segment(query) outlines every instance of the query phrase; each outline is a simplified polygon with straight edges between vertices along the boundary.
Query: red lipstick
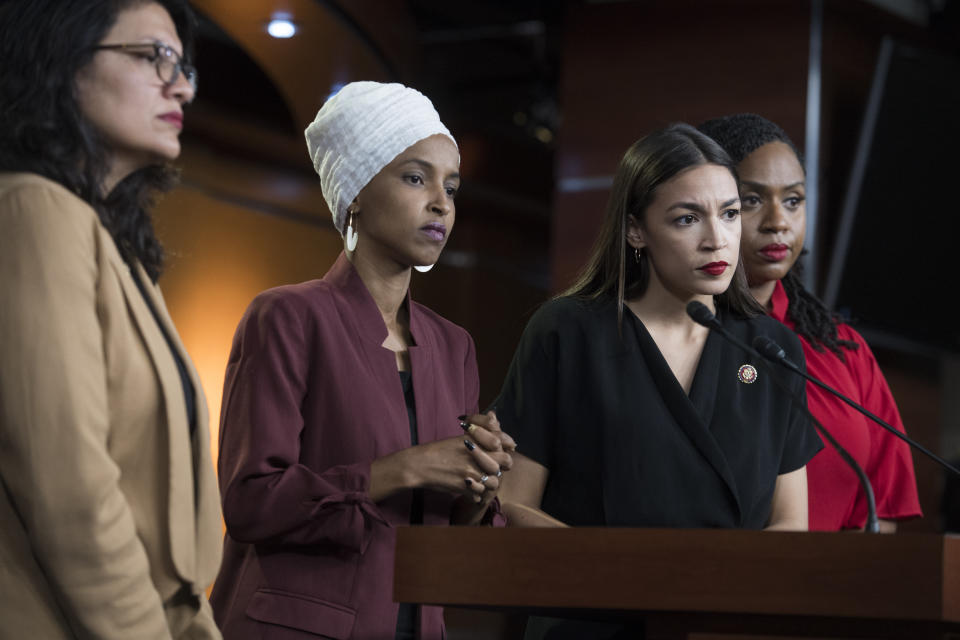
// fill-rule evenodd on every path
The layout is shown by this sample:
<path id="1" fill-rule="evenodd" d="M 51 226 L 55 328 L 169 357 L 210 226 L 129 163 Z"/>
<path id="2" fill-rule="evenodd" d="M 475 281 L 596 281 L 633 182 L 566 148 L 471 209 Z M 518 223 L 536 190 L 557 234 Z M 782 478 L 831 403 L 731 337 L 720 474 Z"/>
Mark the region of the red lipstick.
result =
<path id="1" fill-rule="evenodd" d="M 698 269 L 712 276 L 718 276 L 724 273 L 729 265 L 726 261 L 719 261 L 706 264 L 698 268 Z"/>
<path id="2" fill-rule="evenodd" d="M 442 242 L 446 236 L 447 230 L 445 226 L 441 223 L 431 223 L 420 228 L 420 230 L 428 236 L 433 241 L 438 242 Z"/>
<path id="3" fill-rule="evenodd" d="M 179 112 L 168 112 L 157 117 L 164 121 L 172 124 L 179 129 L 183 129 L 183 114 Z"/>
<path id="4" fill-rule="evenodd" d="M 761 248 L 759 252 L 762 257 L 768 261 L 773 262 L 777 262 L 781 261 L 787 257 L 789 250 L 789 246 L 782 243 L 771 243 Z"/>

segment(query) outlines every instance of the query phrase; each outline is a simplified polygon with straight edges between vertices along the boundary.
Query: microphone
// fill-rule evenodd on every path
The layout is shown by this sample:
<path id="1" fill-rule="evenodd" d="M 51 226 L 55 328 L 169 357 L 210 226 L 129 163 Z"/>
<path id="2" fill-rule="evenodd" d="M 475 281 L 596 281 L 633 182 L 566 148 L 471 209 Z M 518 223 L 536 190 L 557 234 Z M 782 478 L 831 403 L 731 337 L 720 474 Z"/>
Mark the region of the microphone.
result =
<path id="1" fill-rule="evenodd" d="M 765 357 L 772 361 L 783 361 L 790 369 L 794 369 L 796 365 L 788 360 L 784 350 L 775 342 L 766 336 L 756 336 L 752 342 L 752 346 Z"/>
<path id="2" fill-rule="evenodd" d="M 785 352 L 776 342 L 765 336 L 756 336 L 752 342 L 754 347 L 766 358 L 783 366 L 832 394 L 867 417 L 880 426 L 953 473 L 960 475 L 960 470 L 886 422 L 856 402 L 808 373 L 787 358 Z"/>
<path id="3" fill-rule="evenodd" d="M 835 449 L 841 457 L 855 472 L 863 489 L 867 503 L 868 512 L 865 532 L 879 533 L 879 523 L 876 511 L 875 496 L 870 481 L 858 463 L 836 440 L 832 435 L 809 410 L 804 400 L 774 375 L 770 375 L 774 384 L 789 395 L 795 406 L 799 407 L 818 431 Z M 765 365 L 765 359 L 769 357 L 741 341 L 725 329 L 706 305 L 697 301 L 691 301 L 686 308 L 687 313 L 695 322 L 715 331 L 725 339 L 755 357 L 759 357 L 758 364 Z M 767 349 L 777 352 L 775 359 L 796 372 L 801 372 L 799 367 L 788 360 L 782 348 L 771 340 L 767 339 L 773 345 L 762 344 Z M 759 340 L 755 339 L 755 346 Z"/>
<path id="4" fill-rule="evenodd" d="M 686 305 L 687 314 L 697 323 L 717 332 L 727 340 L 748 353 L 756 356 L 760 355 L 751 347 L 728 332 L 717 319 L 707 306 L 698 301 L 692 301 Z"/>
<path id="5" fill-rule="evenodd" d="M 701 325 L 721 332 L 725 331 L 715 316 L 706 305 L 698 301 L 691 301 L 686 307 L 687 314 L 696 322 Z"/>

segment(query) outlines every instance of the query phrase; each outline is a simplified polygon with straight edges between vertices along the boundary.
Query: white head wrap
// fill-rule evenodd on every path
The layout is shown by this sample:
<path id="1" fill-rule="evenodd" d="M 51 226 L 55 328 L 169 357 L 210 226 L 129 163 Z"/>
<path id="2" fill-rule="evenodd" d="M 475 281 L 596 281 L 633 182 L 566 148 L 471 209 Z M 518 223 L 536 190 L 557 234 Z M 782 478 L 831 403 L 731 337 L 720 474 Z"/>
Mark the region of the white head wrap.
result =
<path id="1" fill-rule="evenodd" d="M 334 226 L 344 235 L 347 208 L 363 188 L 387 165 L 410 146 L 432 135 L 441 134 L 456 142 L 441 121 L 430 100 L 418 91 L 397 83 L 386 84 L 368 81 L 351 82 L 326 101 L 305 133 L 308 150 L 315 169 L 320 178 L 323 195 L 333 217 Z"/>

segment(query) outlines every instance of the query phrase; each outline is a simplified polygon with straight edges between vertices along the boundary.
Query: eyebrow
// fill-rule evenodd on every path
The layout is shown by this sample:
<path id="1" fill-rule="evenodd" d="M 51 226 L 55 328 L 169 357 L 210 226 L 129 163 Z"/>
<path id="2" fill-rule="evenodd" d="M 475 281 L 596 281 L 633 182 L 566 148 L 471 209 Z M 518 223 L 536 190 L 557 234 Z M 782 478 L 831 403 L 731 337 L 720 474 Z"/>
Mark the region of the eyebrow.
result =
<path id="1" fill-rule="evenodd" d="M 773 187 L 771 185 L 745 180 L 741 180 L 740 184 L 758 190 L 767 190 Z M 799 181 L 781 188 L 786 189 L 793 189 L 799 187 L 805 187 L 805 181 Z"/>
<path id="2" fill-rule="evenodd" d="M 401 163 L 404 165 L 412 163 L 420 166 L 424 169 L 431 172 L 435 171 L 436 167 L 431 163 L 421 159 L 413 158 Z M 459 172 L 453 172 L 444 177 L 448 179 L 454 178 L 459 180 L 461 176 Z"/>
<path id="3" fill-rule="evenodd" d="M 679 202 L 668 207 L 667 212 L 671 211 L 675 209 L 680 209 L 691 210 L 703 213 L 706 210 L 699 203 L 689 202 Z M 733 198 L 721 204 L 719 208 L 725 208 L 739 202 L 739 197 Z"/>

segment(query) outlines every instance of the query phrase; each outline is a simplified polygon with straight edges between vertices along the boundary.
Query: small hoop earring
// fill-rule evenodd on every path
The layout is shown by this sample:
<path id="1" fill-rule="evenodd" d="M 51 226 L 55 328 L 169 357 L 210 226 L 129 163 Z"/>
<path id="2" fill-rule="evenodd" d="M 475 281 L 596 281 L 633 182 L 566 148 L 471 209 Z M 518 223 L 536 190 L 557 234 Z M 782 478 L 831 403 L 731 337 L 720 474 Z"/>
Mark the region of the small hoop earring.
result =
<path id="1" fill-rule="evenodd" d="M 354 220 L 355 210 L 348 210 L 349 217 L 348 218 L 348 223 L 345 234 L 347 252 L 354 252 L 358 243 L 358 234 L 354 227 Z"/>
<path id="2" fill-rule="evenodd" d="M 634 250 L 635 257 L 635 261 L 638 265 L 640 262 L 640 249 L 635 247 Z"/>
<path id="3" fill-rule="evenodd" d="M 425 273 L 430 271 L 435 265 L 435 262 L 434 264 L 426 265 L 420 265 L 414 266 L 415 270 L 421 273 Z"/>

